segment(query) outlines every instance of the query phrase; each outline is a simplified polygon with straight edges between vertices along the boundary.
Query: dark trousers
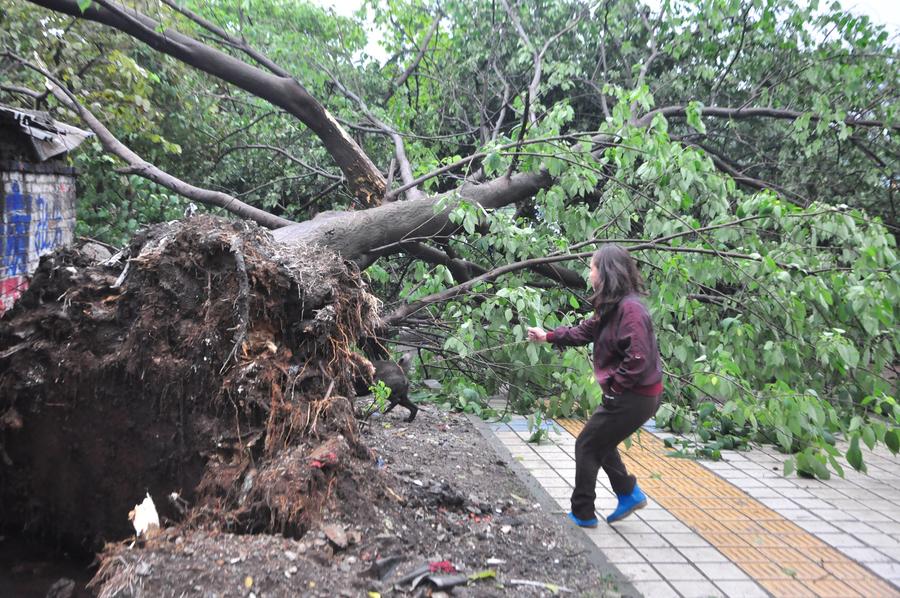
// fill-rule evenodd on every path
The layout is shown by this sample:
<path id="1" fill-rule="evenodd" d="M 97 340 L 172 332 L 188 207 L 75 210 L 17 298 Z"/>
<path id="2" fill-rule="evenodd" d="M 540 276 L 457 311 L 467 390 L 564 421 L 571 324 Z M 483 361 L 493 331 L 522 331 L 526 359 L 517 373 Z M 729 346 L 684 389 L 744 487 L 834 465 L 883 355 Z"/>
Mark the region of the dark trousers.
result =
<path id="1" fill-rule="evenodd" d="M 575 450 L 576 464 L 575 486 L 571 499 L 572 513 L 581 520 L 595 518 L 596 482 L 601 466 L 609 478 L 612 488 L 617 496 L 630 494 L 634 489 L 637 479 L 628 473 L 617 449 L 619 444 L 644 424 L 658 409 L 660 397 L 649 397 L 631 393 L 624 393 L 616 397 L 604 396 L 603 403 L 590 418 L 576 440 Z"/>

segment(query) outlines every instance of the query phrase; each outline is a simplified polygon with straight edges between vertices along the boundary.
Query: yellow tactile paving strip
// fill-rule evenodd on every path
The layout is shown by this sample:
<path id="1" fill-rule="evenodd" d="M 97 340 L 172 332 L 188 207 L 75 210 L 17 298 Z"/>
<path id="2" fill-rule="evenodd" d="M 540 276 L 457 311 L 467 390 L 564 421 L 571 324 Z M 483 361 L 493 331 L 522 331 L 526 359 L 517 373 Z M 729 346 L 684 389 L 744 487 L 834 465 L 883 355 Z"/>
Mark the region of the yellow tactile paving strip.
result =
<path id="1" fill-rule="evenodd" d="M 899 597 L 900 593 L 891 585 L 813 535 L 759 502 L 726 480 L 691 460 L 667 457 L 663 441 L 644 431 L 628 450 L 620 444 L 620 452 L 630 471 L 639 477 L 642 490 L 664 508 L 716 548 L 770 593 L 779 598 L 818 597 L 851 598 Z M 577 438 L 584 425 L 583 420 L 557 419 L 557 423 Z"/>

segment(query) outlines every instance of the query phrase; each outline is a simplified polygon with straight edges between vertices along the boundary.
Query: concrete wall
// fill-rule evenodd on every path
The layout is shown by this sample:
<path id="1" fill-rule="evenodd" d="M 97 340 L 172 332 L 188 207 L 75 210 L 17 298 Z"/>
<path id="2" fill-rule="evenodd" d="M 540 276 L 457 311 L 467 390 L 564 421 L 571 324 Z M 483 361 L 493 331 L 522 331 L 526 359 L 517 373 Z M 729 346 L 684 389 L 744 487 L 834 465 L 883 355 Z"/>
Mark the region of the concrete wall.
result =
<path id="1" fill-rule="evenodd" d="M 61 246 L 71 244 L 74 238 L 76 211 L 75 178 L 71 168 L 55 167 L 51 164 L 32 164 L 19 162 L 0 164 L 0 183 L 2 187 L 2 221 L 0 225 L 0 313 L 6 311 L 27 287 L 29 277 L 37 267 L 40 257 Z"/>

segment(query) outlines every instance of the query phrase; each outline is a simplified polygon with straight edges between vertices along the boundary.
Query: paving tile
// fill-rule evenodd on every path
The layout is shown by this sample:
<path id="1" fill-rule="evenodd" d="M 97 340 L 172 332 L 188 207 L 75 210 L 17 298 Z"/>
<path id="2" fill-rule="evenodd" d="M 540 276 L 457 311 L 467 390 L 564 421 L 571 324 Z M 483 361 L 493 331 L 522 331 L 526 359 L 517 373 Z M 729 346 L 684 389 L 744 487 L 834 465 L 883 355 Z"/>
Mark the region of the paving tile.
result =
<path id="1" fill-rule="evenodd" d="M 833 526 L 838 528 L 842 531 L 856 535 L 859 533 L 877 533 L 878 530 L 861 521 L 836 521 Z"/>
<path id="2" fill-rule="evenodd" d="M 680 598 L 679 594 L 671 585 L 664 581 L 648 581 L 644 582 L 632 582 L 634 589 L 646 598 Z"/>
<path id="3" fill-rule="evenodd" d="M 724 596 L 723 592 L 709 581 L 675 581 L 671 583 L 679 593 L 686 598 L 706 598 Z"/>
<path id="4" fill-rule="evenodd" d="M 813 598 L 816 596 L 814 592 L 806 587 L 802 582 L 794 580 L 765 580 L 759 584 L 778 598 Z"/>
<path id="5" fill-rule="evenodd" d="M 689 547 L 708 547 L 711 545 L 702 537 L 693 533 L 663 533 L 662 536 L 676 548 Z"/>
<path id="6" fill-rule="evenodd" d="M 781 477 L 777 477 L 775 478 L 767 479 L 766 483 L 769 487 L 776 488 L 788 488 L 797 487 L 794 481 L 790 479 Z"/>
<path id="7" fill-rule="evenodd" d="M 660 548 L 645 547 L 638 549 L 640 553 L 648 562 L 655 565 L 660 564 L 684 563 L 688 561 L 679 551 L 672 547 Z"/>
<path id="8" fill-rule="evenodd" d="M 758 499 L 769 498 L 784 498 L 783 494 L 777 490 L 764 486 L 759 487 L 746 488 L 748 494 Z"/>
<path id="9" fill-rule="evenodd" d="M 770 595 L 756 583 L 752 581 L 716 581 L 714 584 L 730 598 L 766 598 Z"/>
<path id="10" fill-rule="evenodd" d="M 704 563 L 711 562 L 720 563 L 728 561 L 728 557 L 722 552 L 712 547 L 681 547 L 677 549 L 691 562 L 695 563 Z"/>
<path id="11" fill-rule="evenodd" d="M 602 549 L 609 548 L 630 548 L 629 544 L 623 537 L 608 529 L 598 528 L 596 529 L 589 529 L 585 530 L 589 538 L 598 546 Z"/>
<path id="12" fill-rule="evenodd" d="M 861 504 L 860 500 L 848 499 L 834 499 L 829 501 L 831 508 L 838 509 L 843 512 L 850 510 L 858 509 L 862 506 L 869 507 L 871 506 L 867 504 Z"/>
<path id="13" fill-rule="evenodd" d="M 776 510 L 797 508 L 798 505 L 794 502 L 786 498 L 763 498 L 758 501 L 768 507 Z"/>
<path id="14" fill-rule="evenodd" d="M 794 522 L 801 528 L 812 533 L 838 533 L 841 531 L 834 526 L 826 522 L 816 519 L 814 520 L 801 520 Z"/>
<path id="15" fill-rule="evenodd" d="M 626 536 L 627 537 L 634 534 L 647 534 L 656 533 L 655 529 L 649 524 L 634 518 L 629 518 L 629 519 L 618 522 L 614 524 L 614 527 L 617 532 Z"/>
<path id="16" fill-rule="evenodd" d="M 900 509 L 895 501 L 884 499 L 878 499 L 876 500 L 865 500 L 865 506 L 877 510 L 884 512 L 900 512 Z M 898 483 L 898 487 L 900 487 L 900 483 Z"/>
<path id="17" fill-rule="evenodd" d="M 663 509 L 652 509 L 646 508 L 637 512 L 637 515 L 643 520 L 648 521 L 652 527 L 656 522 L 665 521 L 676 521 L 675 517 L 665 510 Z"/>
<path id="18" fill-rule="evenodd" d="M 895 521 L 888 522 L 883 523 L 879 522 L 876 524 L 872 522 L 872 526 L 878 528 L 878 532 L 879 531 L 886 534 L 900 534 L 900 524 Z"/>
<path id="19" fill-rule="evenodd" d="M 829 509 L 817 509 L 809 512 L 824 520 L 833 522 L 840 521 L 850 521 L 855 520 L 855 517 L 842 509 L 834 508 Z"/>
<path id="20" fill-rule="evenodd" d="M 662 581 L 661 576 L 655 571 L 653 567 L 645 563 L 624 563 L 615 566 L 627 579 L 635 581 Z"/>
<path id="21" fill-rule="evenodd" d="M 635 548 L 662 548 L 669 547 L 669 544 L 664 537 L 658 534 L 631 534 L 625 537 Z"/>
<path id="22" fill-rule="evenodd" d="M 832 533 L 824 533 L 822 534 L 818 534 L 818 537 L 832 546 L 839 548 L 862 547 L 863 545 L 859 540 L 849 534 L 843 533 L 834 534 Z"/>
<path id="23" fill-rule="evenodd" d="M 814 580 L 806 582 L 808 588 L 814 592 L 821 598 L 846 598 L 850 597 L 861 596 L 858 592 L 854 591 L 852 587 L 841 581 L 828 578 L 830 579 Z"/>
<path id="24" fill-rule="evenodd" d="M 654 531 L 662 533 L 689 533 L 692 531 L 685 524 L 676 520 L 674 521 L 655 521 L 651 524 L 654 529 Z"/>
<path id="25" fill-rule="evenodd" d="M 706 577 L 715 582 L 726 580 L 745 581 L 749 581 L 750 579 L 745 572 L 735 565 L 730 563 L 696 563 L 696 565 L 703 573 Z"/>
<path id="26" fill-rule="evenodd" d="M 800 580 L 804 581 L 828 578 L 828 574 L 824 567 L 805 559 L 801 561 L 787 562 L 778 562 L 782 570 L 791 577 Z"/>
<path id="27" fill-rule="evenodd" d="M 719 551 L 728 558 L 718 560 L 718 562 L 727 562 L 729 559 L 734 562 L 743 564 L 748 563 L 763 563 L 769 560 L 767 556 L 755 548 L 735 546 L 723 546 Z"/>
<path id="28" fill-rule="evenodd" d="M 850 562 L 828 562 L 823 564 L 824 569 L 839 579 L 845 581 L 866 580 L 871 575 L 864 567 L 856 563 Z"/>
<path id="29" fill-rule="evenodd" d="M 681 581 L 703 581 L 707 579 L 701 571 L 687 563 L 665 564 L 658 564 L 654 563 L 654 567 L 664 579 L 670 582 Z"/>
<path id="30" fill-rule="evenodd" d="M 890 535 L 882 533 L 853 533 L 854 536 L 868 546 L 889 548 L 898 546 L 898 540 Z"/>
<path id="31" fill-rule="evenodd" d="M 602 551 L 608 560 L 614 565 L 622 563 L 644 563 L 645 561 L 644 557 L 636 550 L 632 548 L 603 548 Z"/>
<path id="32" fill-rule="evenodd" d="M 812 510 L 834 508 L 834 505 L 821 499 L 813 498 L 798 498 L 793 501 L 804 509 Z"/>
<path id="33" fill-rule="evenodd" d="M 872 563 L 867 565 L 870 569 L 883 577 L 893 580 L 900 580 L 900 563 L 896 562 L 891 562 L 889 563 Z"/>
<path id="34" fill-rule="evenodd" d="M 895 561 L 900 562 L 900 545 L 893 547 L 884 547 L 878 548 L 878 551 L 882 553 L 887 557 Z"/>
<path id="35" fill-rule="evenodd" d="M 821 521 L 820 517 L 817 512 L 813 512 L 803 509 L 795 508 L 793 509 L 778 509 L 779 515 L 791 521 L 799 523 L 801 521 Z"/>
<path id="36" fill-rule="evenodd" d="M 790 568 L 786 566 L 770 562 L 760 562 L 756 563 L 742 563 L 742 567 L 749 576 L 757 581 L 764 580 L 793 580 L 795 577 L 794 571 Z"/>

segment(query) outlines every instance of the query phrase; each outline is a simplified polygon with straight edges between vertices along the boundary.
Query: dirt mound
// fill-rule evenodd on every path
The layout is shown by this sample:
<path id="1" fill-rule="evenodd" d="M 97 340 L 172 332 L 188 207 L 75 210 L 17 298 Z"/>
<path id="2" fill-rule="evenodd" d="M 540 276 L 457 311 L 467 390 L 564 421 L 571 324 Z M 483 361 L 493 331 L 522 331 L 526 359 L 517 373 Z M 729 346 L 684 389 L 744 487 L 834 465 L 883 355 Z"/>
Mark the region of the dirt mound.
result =
<path id="1" fill-rule="evenodd" d="M 0 524 L 95 549 L 104 540 L 122 538 L 134 533 L 125 516 L 149 491 L 163 518 L 234 532 L 274 532 L 299 537 L 325 508 L 363 508 L 379 491 L 369 452 L 360 441 L 351 403 L 353 345 L 376 325 L 376 300 L 365 291 L 354 268 L 319 248 L 279 245 L 260 227 L 204 216 L 152 227 L 138 235 L 120 259 L 97 264 L 75 250 L 45 257 L 21 301 L 0 320 Z"/>

